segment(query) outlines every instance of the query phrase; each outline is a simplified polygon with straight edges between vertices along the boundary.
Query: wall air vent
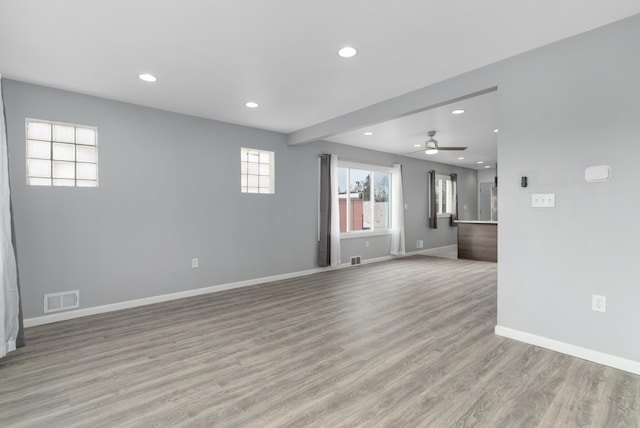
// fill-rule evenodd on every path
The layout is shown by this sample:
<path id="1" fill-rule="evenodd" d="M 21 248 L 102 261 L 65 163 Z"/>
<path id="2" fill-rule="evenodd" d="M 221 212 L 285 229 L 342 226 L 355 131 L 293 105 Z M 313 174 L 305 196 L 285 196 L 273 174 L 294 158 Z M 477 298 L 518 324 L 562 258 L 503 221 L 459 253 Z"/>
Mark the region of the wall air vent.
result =
<path id="1" fill-rule="evenodd" d="M 71 309 L 78 308 L 79 306 L 79 290 L 69 291 L 56 293 L 46 294 L 44 296 L 44 313 L 48 313 Z"/>
<path id="2" fill-rule="evenodd" d="M 361 264 L 361 256 L 352 256 L 350 260 L 351 260 L 351 265 L 357 265 Z"/>

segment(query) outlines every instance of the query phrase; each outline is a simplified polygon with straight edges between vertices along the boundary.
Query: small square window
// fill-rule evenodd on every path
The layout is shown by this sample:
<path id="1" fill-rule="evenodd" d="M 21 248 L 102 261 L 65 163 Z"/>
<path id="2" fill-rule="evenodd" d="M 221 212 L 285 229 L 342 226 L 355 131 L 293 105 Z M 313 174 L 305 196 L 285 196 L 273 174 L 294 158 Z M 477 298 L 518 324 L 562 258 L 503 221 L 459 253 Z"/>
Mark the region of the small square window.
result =
<path id="1" fill-rule="evenodd" d="M 26 129 L 27 181 L 28 185 L 40 186 L 97 187 L 98 178 L 97 173 L 98 154 L 97 149 L 97 129 L 93 127 L 51 122 L 40 120 L 26 119 Z"/>
<path id="2" fill-rule="evenodd" d="M 271 194 L 275 193 L 274 182 L 274 152 L 247 148 L 241 148 L 241 193 L 258 193 Z"/>

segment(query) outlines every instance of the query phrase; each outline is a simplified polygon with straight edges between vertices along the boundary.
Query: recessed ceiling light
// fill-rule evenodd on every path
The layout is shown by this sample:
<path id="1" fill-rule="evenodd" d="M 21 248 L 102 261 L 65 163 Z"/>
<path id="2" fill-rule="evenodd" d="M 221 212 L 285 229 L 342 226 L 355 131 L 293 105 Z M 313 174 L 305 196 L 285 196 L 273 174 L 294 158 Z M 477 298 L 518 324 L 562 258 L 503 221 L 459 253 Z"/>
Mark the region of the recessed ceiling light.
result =
<path id="1" fill-rule="evenodd" d="M 139 79 L 140 79 L 146 82 L 156 82 L 157 80 L 157 79 L 154 75 L 147 73 L 143 73 L 138 75 Z"/>
<path id="2" fill-rule="evenodd" d="M 421 144 L 414 144 L 413 147 L 420 147 L 423 145 Z"/>
<path id="3" fill-rule="evenodd" d="M 373 132 L 367 131 L 368 132 L 364 132 L 365 137 L 366 136 L 370 136 L 373 135 Z"/>
<path id="4" fill-rule="evenodd" d="M 487 165 L 485 166 L 483 167 L 485 168 L 491 168 L 491 166 Z"/>
<path id="5" fill-rule="evenodd" d="M 497 133 L 499 132 L 499 129 L 495 128 L 497 129 L 493 129 L 495 130 L 492 132 Z"/>
<path id="6" fill-rule="evenodd" d="M 341 48 L 338 52 L 339 57 L 348 58 L 355 56 L 357 54 L 357 50 L 355 48 L 348 46 Z"/>
<path id="7" fill-rule="evenodd" d="M 475 163 L 479 164 L 483 164 L 485 162 L 481 161 L 478 161 Z"/>
<path id="8" fill-rule="evenodd" d="M 460 160 L 464 160 L 466 158 L 462 157 L 459 157 L 456 159 Z"/>
<path id="9" fill-rule="evenodd" d="M 250 101 L 245 103 L 245 106 L 249 108 L 257 108 L 259 106 L 256 102 Z"/>
<path id="10" fill-rule="evenodd" d="M 452 110 L 452 114 L 457 115 L 462 114 L 466 111 L 463 109 L 457 109 L 453 111 Z"/>

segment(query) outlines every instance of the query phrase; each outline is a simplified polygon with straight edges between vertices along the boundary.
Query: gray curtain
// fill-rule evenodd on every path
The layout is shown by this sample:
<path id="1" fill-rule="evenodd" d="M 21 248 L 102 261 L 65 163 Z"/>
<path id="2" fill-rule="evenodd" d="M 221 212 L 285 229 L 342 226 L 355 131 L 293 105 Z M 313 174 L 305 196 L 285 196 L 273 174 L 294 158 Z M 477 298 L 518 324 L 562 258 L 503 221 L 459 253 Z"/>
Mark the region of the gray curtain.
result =
<path id="1" fill-rule="evenodd" d="M 435 191 L 436 181 L 436 172 L 436 170 L 429 171 L 429 204 L 430 208 L 429 227 L 433 229 L 437 229 L 437 216 L 436 195 Z"/>
<path id="2" fill-rule="evenodd" d="M 453 205 L 452 210 L 452 214 L 450 218 L 450 226 L 457 227 L 456 221 L 459 219 L 458 214 L 458 205 L 457 182 L 457 174 L 451 174 L 452 192 Z"/>
<path id="3" fill-rule="evenodd" d="M 324 154 L 320 156 L 320 186 L 319 229 L 318 266 L 325 267 L 331 265 L 331 205 L 331 181 L 330 154 Z"/>

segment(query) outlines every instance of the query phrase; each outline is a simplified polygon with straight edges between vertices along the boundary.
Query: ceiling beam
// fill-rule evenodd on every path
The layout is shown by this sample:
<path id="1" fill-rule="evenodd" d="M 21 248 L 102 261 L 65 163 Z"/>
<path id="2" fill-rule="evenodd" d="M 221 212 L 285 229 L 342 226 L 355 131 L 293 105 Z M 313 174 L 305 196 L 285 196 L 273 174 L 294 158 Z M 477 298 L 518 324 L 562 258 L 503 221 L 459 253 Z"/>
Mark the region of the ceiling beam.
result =
<path id="1" fill-rule="evenodd" d="M 323 122 L 298 130 L 288 134 L 288 144 L 293 145 L 309 143 L 353 130 L 406 116 L 437 107 L 497 90 L 499 63 L 495 63 L 481 68 L 393 98 L 381 102 Z"/>

